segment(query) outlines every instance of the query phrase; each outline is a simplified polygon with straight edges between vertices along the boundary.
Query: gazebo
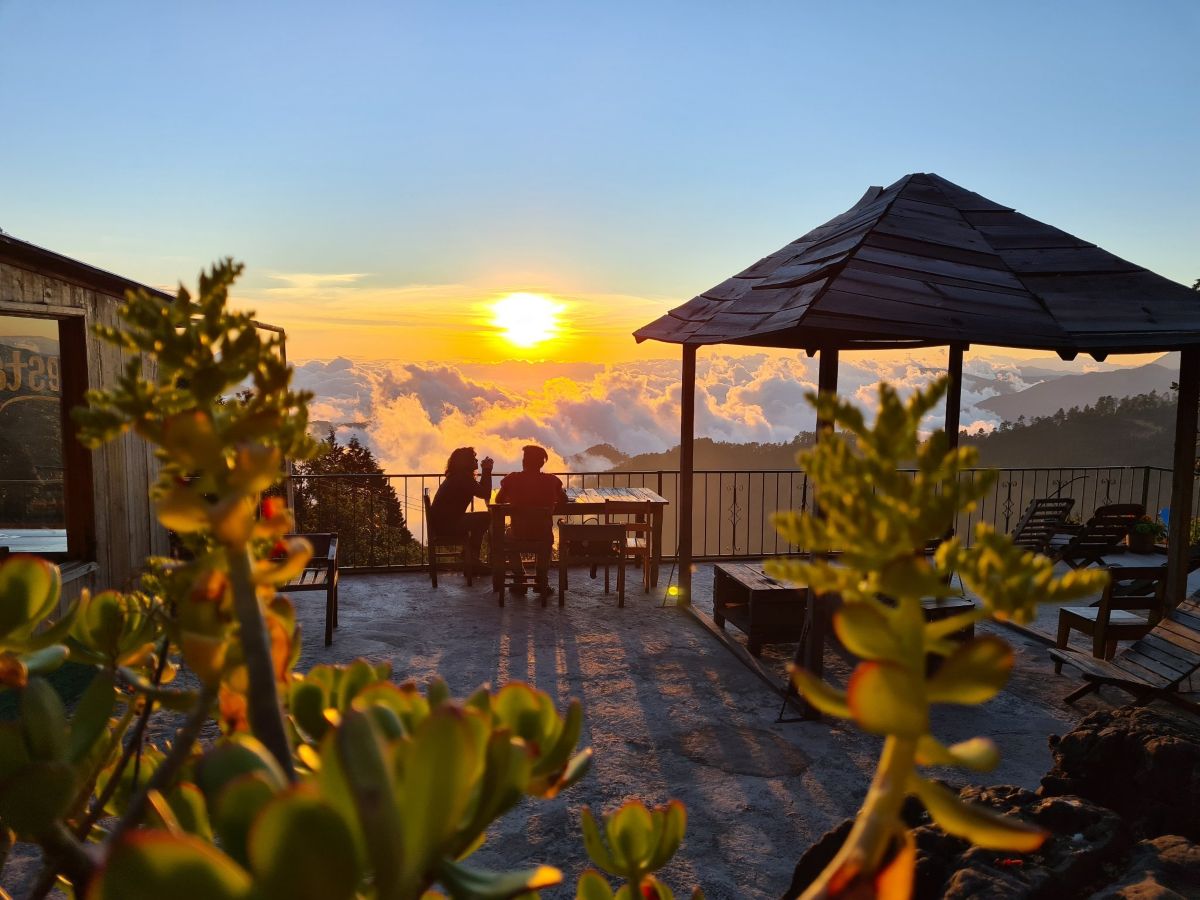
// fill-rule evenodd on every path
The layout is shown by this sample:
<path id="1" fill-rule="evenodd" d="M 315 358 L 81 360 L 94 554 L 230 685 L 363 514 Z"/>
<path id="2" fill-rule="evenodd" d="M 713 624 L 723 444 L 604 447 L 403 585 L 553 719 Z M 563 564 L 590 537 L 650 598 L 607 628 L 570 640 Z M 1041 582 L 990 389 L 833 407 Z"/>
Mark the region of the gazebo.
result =
<path id="1" fill-rule="evenodd" d="M 679 562 L 681 602 L 691 601 L 694 429 L 696 357 L 700 345 L 732 344 L 801 350 L 819 355 L 818 390 L 836 393 L 839 351 L 948 346 L 949 389 L 946 402 L 946 430 L 952 442 L 958 439 L 963 353 L 972 344 L 1052 351 L 1069 360 L 1084 352 L 1100 361 L 1112 354 L 1182 350 L 1173 462 L 1172 509 L 1191 511 L 1198 402 L 1200 398 L 1200 294 L 1100 248 L 930 173 L 907 175 L 887 188 L 873 187 L 850 209 L 635 332 L 637 341 L 656 340 L 682 345 Z M 1174 514 L 1169 522 L 1168 593 L 1172 604 L 1185 596 L 1190 514 Z"/>

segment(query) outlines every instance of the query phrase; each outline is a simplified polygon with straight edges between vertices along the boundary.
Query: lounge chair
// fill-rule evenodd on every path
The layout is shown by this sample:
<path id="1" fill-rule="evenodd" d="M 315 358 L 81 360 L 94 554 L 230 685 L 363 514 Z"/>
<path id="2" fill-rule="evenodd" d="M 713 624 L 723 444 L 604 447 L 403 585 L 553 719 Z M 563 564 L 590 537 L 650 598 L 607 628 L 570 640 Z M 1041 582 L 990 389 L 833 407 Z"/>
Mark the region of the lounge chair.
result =
<path id="1" fill-rule="evenodd" d="M 1058 670 L 1063 662 L 1079 670 L 1086 683 L 1063 699 L 1071 703 L 1102 685 L 1113 685 L 1133 694 L 1141 703 L 1160 698 L 1194 710 L 1198 706 L 1178 696 L 1178 687 L 1200 668 L 1200 601 L 1189 599 L 1167 613 L 1149 633 L 1107 661 L 1073 650 L 1056 648 L 1049 650 Z"/>
<path id="2" fill-rule="evenodd" d="M 1033 498 L 1010 535 L 1014 545 L 1043 554 L 1052 538 L 1057 534 L 1062 532 L 1068 516 L 1075 504 L 1074 498 L 1066 497 Z"/>
<path id="3" fill-rule="evenodd" d="M 1133 524 L 1145 514 L 1145 507 L 1139 503 L 1105 505 L 1097 508 L 1091 517 L 1079 531 L 1073 534 L 1056 536 L 1050 540 L 1047 552 L 1055 561 L 1062 560 L 1073 568 L 1077 568 L 1099 562 L 1102 556 L 1113 551 L 1125 538 Z"/>

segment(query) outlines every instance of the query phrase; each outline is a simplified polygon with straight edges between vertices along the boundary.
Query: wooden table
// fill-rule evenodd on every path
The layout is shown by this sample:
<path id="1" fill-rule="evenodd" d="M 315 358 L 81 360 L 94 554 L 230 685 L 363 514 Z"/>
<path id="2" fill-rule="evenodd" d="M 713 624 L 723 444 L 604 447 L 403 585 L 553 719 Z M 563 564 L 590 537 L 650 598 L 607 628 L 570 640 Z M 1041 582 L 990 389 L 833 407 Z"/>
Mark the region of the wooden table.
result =
<path id="1" fill-rule="evenodd" d="M 568 501 L 555 507 L 555 515 L 577 517 L 619 515 L 630 515 L 649 518 L 651 525 L 651 586 L 657 586 L 662 556 L 662 534 L 667 500 L 650 489 L 642 487 L 613 487 L 579 488 L 569 487 L 565 489 Z M 494 503 L 498 487 L 491 496 Z"/>

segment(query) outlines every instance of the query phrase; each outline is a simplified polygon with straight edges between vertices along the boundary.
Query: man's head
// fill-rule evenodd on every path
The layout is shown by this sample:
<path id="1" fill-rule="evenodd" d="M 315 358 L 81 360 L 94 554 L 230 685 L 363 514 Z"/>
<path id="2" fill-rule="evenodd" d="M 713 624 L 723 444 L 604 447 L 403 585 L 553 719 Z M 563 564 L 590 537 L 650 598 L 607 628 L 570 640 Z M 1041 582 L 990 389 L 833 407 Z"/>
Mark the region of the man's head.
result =
<path id="1" fill-rule="evenodd" d="M 548 454 L 546 450 L 536 445 L 528 445 L 523 448 L 523 456 L 522 467 L 524 471 L 528 471 L 535 472 L 540 471 L 548 459 Z"/>

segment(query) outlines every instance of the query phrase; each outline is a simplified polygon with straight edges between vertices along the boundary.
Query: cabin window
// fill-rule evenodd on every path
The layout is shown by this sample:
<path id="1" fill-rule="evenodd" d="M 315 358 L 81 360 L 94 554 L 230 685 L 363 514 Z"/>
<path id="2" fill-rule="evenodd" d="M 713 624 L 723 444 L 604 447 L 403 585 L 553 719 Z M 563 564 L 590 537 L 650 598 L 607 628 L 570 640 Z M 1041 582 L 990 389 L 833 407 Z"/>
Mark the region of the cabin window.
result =
<path id="1" fill-rule="evenodd" d="M 73 324 L 47 319 L 0 315 L 0 548 L 43 555 L 66 554 L 68 550 L 67 461 L 64 449 L 64 398 L 60 328 Z"/>

